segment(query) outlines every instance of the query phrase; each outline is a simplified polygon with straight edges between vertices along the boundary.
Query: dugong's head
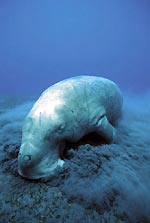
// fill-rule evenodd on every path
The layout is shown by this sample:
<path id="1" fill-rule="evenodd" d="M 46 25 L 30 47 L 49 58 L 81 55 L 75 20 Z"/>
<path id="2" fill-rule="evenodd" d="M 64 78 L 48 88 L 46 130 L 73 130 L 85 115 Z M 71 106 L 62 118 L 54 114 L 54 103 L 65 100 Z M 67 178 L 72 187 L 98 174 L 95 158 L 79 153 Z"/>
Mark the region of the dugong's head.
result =
<path id="1" fill-rule="evenodd" d="M 59 118 L 58 112 L 53 110 L 50 114 L 50 109 L 46 108 L 43 108 L 39 101 L 37 104 L 41 106 L 35 105 L 27 117 L 24 124 L 22 134 L 22 142 L 19 153 L 18 158 L 18 171 L 20 175 L 26 178 L 32 179 L 36 179 L 49 176 L 49 175 L 53 174 L 54 170 L 59 166 L 63 166 L 64 162 L 60 157 L 60 151 L 64 149 L 65 128 L 65 124 L 63 120 Z M 49 111 L 47 114 L 47 109 Z"/>

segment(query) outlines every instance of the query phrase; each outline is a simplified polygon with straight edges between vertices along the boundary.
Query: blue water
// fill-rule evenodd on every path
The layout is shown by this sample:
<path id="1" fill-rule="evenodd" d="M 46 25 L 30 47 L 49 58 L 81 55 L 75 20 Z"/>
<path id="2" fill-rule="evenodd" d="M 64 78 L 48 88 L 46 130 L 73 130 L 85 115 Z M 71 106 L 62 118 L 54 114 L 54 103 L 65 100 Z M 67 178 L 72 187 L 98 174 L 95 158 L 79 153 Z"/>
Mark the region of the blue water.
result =
<path id="1" fill-rule="evenodd" d="M 74 1 L 66 0 L 50 0 L 41 1 L 39 0 L 25 1 L 13 0 L 15 1 L 7 0 L 8 1 L 1 0 L 0 5 L 0 94 L 6 95 L 33 95 L 38 94 L 51 84 L 60 80 L 71 76 L 87 74 L 103 76 L 111 79 L 118 83 L 122 89 L 139 92 L 149 89 L 150 75 L 150 65 L 149 61 L 150 55 L 149 27 L 150 15 L 150 9 L 149 0 L 128 0 L 124 1 L 116 0 L 112 1 L 108 0 L 78 0 Z"/>

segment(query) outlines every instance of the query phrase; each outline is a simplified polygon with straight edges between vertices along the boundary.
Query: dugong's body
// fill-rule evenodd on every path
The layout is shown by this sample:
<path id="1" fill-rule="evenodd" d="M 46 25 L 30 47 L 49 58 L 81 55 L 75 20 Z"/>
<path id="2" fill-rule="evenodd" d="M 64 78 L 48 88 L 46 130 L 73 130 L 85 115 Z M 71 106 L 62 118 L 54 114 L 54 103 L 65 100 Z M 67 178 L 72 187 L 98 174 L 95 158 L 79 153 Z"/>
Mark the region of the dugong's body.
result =
<path id="1" fill-rule="evenodd" d="M 66 141 L 75 142 L 79 140 L 88 133 L 95 132 L 101 137 L 105 139 L 107 144 L 113 141 L 115 134 L 115 125 L 121 115 L 122 101 L 122 97 L 118 86 L 113 82 L 104 78 L 92 76 L 77 76 L 57 83 L 45 90 L 33 107 L 27 116 L 23 127 L 22 142 L 18 158 L 18 170 L 20 175 L 27 178 L 34 179 L 49 176 L 54 173 L 55 168 L 59 166 L 63 166 L 64 162 L 60 157 L 60 153 L 64 149 Z"/>

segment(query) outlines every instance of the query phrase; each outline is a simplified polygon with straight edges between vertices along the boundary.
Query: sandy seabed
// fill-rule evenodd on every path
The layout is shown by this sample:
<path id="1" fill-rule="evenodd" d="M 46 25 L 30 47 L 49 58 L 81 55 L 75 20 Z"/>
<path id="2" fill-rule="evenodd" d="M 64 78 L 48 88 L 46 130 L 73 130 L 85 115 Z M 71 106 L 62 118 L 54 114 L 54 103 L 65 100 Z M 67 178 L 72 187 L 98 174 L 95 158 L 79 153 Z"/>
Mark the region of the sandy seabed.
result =
<path id="1" fill-rule="evenodd" d="M 84 145 L 80 145 L 78 149 L 70 149 L 67 154 L 64 167 L 57 170 L 54 176 L 48 179 L 36 180 L 28 180 L 19 176 L 17 170 L 17 158 L 21 140 L 21 130 L 24 119 L 35 101 L 34 99 L 0 98 L 0 195 L 0 223 L 35 223 L 95 223 L 150 223 L 150 94 L 137 95 L 125 94 L 124 101 L 123 116 L 117 128 L 117 136 L 115 144 L 94 146 L 88 144 Z"/>

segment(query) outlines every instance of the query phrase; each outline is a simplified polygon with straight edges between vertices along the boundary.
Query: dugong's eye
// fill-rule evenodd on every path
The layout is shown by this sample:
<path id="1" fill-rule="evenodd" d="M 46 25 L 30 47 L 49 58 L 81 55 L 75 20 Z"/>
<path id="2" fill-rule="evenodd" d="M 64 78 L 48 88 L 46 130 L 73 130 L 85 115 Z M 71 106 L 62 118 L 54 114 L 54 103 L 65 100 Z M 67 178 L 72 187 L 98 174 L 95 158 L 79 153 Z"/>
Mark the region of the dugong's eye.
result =
<path id="1" fill-rule="evenodd" d="M 28 161 L 31 160 L 31 156 L 29 155 L 24 155 L 23 159 L 24 161 Z"/>
<path id="2" fill-rule="evenodd" d="M 61 125 L 57 127 L 56 131 L 59 133 L 61 133 L 63 131 L 64 127 L 64 125 Z"/>
<path id="3" fill-rule="evenodd" d="M 56 130 L 59 132 L 60 132 L 64 129 L 61 127 L 60 127 Z"/>

